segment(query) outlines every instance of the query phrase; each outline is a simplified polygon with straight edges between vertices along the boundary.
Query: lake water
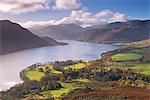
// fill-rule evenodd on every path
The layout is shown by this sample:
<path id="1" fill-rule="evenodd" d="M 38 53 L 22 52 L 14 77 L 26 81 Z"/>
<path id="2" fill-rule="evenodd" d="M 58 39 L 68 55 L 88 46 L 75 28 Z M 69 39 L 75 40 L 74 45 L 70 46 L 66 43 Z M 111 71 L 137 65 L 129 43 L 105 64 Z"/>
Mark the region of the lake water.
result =
<path id="1" fill-rule="evenodd" d="M 100 58 L 100 54 L 111 50 L 117 49 L 119 46 L 114 45 L 110 44 L 95 44 L 82 42 L 72 41 L 66 41 L 68 40 L 64 41 L 70 44 L 69 45 L 61 46 L 51 46 L 36 48 L 22 51 L 5 55 L 0 56 L 0 90 L 4 90 L 9 88 L 14 85 L 22 81 L 21 80 L 19 77 L 19 72 L 29 66 L 36 63 L 43 63 L 56 61 L 73 60 L 80 60 L 78 59 L 87 60 L 91 60 L 98 59 Z"/>

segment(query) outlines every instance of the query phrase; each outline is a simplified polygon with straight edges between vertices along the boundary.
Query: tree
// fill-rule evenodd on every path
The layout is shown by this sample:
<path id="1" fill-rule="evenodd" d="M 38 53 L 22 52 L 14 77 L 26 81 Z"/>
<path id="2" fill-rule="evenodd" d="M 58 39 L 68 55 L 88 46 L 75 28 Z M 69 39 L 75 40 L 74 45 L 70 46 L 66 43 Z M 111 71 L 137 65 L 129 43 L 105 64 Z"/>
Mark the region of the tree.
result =
<path id="1" fill-rule="evenodd" d="M 83 78 L 85 79 L 89 79 L 89 77 L 88 73 L 85 73 Z"/>
<path id="2" fill-rule="evenodd" d="M 38 71 L 40 72 L 44 72 L 43 68 L 39 68 Z"/>
<path id="3" fill-rule="evenodd" d="M 61 76 L 60 79 L 61 82 L 65 82 L 65 80 L 66 80 L 64 76 Z"/>
<path id="4" fill-rule="evenodd" d="M 72 81 L 72 77 L 70 75 L 67 77 L 67 81 Z"/>

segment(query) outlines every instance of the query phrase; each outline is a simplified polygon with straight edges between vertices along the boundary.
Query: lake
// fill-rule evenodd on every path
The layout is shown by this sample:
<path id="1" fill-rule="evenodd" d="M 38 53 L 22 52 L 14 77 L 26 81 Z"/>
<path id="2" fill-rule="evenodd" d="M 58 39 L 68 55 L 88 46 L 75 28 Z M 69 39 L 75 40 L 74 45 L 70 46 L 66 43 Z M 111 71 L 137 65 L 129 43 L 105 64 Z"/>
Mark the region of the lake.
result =
<path id="1" fill-rule="evenodd" d="M 19 76 L 19 72 L 31 65 L 37 63 L 43 63 L 56 61 L 73 60 L 80 60 L 78 59 L 87 60 L 85 61 L 90 60 L 98 59 L 100 58 L 100 54 L 105 52 L 119 48 L 120 47 L 112 44 L 97 44 L 82 42 L 65 40 L 65 41 L 62 42 L 66 42 L 70 44 L 69 45 L 61 46 L 51 46 L 36 48 L 22 51 L 4 55 L 0 56 L 0 90 L 4 90 L 7 89 L 16 84 L 22 82 Z"/>

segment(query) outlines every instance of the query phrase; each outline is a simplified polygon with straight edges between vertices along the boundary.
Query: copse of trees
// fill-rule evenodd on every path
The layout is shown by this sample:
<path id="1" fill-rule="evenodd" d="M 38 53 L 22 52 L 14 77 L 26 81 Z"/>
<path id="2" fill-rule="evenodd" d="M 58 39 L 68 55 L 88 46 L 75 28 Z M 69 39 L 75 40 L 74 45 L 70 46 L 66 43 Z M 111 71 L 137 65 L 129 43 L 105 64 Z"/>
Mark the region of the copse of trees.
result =
<path id="1" fill-rule="evenodd" d="M 61 88 L 61 84 L 60 84 L 57 82 L 53 80 L 51 76 L 46 76 L 42 78 L 40 82 L 43 87 L 44 91 L 47 90 L 52 90 L 56 89 Z"/>
<path id="2" fill-rule="evenodd" d="M 38 82 L 36 81 L 26 81 L 22 84 L 17 85 L 11 88 L 9 88 L 11 89 L 0 93 L 0 98 L 2 98 L 2 100 L 14 100 L 18 99 L 18 100 L 22 98 L 24 98 L 25 95 L 32 93 L 38 93 L 44 91 L 50 90 L 54 90 L 60 88 L 61 88 L 61 84 L 60 84 L 57 82 L 51 79 L 51 77 L 47 76 L 46 76 L 41 79 L 42 80 Z"/>
<path id="3" fill-rule="evenodd" d="M 114 68 L 110 68 L 109 70 L 102 67 L 97 66 L 93 66 L 92 64 L 92 67 L 84 68 L 86 69 L 77 70 L 67 69 L 69 70 L 64 70 L 62 75 L 63 79 L 63 80 L 67 80 L 68 76 L 69 76 L 73 79 L 81 78 L 93 80 L 102 81 L 117 81 L 121 79 L 124 80 L 129 80 L 129 79 L 133 81 L 138 80 L 140 80 L 150 83 L 150 75 L 145 75 L 138 73 L 136 73 L 129 69 L 124 69 Z"/>

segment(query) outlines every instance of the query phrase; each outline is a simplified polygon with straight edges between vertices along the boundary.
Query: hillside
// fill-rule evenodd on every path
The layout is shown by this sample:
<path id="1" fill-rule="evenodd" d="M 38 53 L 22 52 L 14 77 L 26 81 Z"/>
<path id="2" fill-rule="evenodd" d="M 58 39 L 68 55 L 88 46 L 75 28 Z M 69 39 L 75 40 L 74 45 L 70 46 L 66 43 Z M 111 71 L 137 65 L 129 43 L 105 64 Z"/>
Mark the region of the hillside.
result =
<path id="1" fill-rule="evenodd" d="M 20 77 L 24 82 L 24 83 L 17 85 L 13 87 L 9 90 L 0 92 L 0 99 L 5 100 L 13 99 L 36 100 L 38 99 L 43 100 L 100 100 L 137 100 L 145 99 L 143 100 L 149 100 L 150 96 L 150 71 L 149 48 L 144 47 L 140 48 L 123 48 L 101 54 L 101 59 L 94 60 L 85 62 L 81 60 L 77 61 L 68 60 L 66 61 L 57 61 L 49 63 L 43 64 L 34 64 L 20 72 Z"/>
<path id="2" fill-rule="evenodd" d="M 148 20 L 141 21 L 139 20 L 132 20 L 134 21 L 122 22 L 117 22 L 109 24 L 102 28 L 98 28 L 90 30 L 87 31 L 88 35 L 83 36 L 85 37 L 80 38 L 80 40 L 93 42 L 96 43 L 102 43 L 123 42 L 131 42 L 143 40 L 148 39 L 150 34 L 149 25 L 150 27 L 150 21 Z"/>
<path id="3" fill-rule="evenodd" d="M 83 28 L 75 24 L 61 24 L 59 25 L 55 25 L 47 26 L 43 28 L 38 29 L 36 28 L 32 28 L 28 29 L 30 30 L 35 34 L 39 36 L 47 36 L 47 37 L 51 36 L 53 38 L 62 40 L 60 39 L 73 39 L 73 40 L 81 34 L 78 33 L 83 31 Z"/>
<path id="4" fill-rule="evenodd" d="M 67 45 L 69 43 L 59 42 L 49 37 L 42 37 L 42 39 L 49 43 L 51 45 L 59 45 L 57 44 L 62 45 Z"/>
<path id="5" fill-rule="evenodd" d="M 0 36 L 1 36 L 0 50 L 0 54 L 5 54 L 18 51 L 21 50 L 33 48 L 44 46 L 53 45 L 60 45 L 63 44 L 56 41 L 51 38 L 49 38 L 49 42 L 48 42 L 41 38 L 35 35 L 34 35 L 28 30 L 20 26 L 19 24 L 13 23 L 7 20 L 3 20 L 1 21 L 0 22 L 1 29 L 0 33 L 1 32 Z M 54 42 L 50 42 L 50 40 L 52 41 Z"/>
<path id="6" fill-rule="evenodd" d="M 34 32 L 36 35 L 38 32 L 38 35 L 43 36 L 51 36 L 54 38 L 59 39 L 63 39 L 76 40 L 89 42 L 100 43 L 104 43 L 121 42 L 131 42 L 138 41 L 146 39 L 148 39 L 150 34 L 149 25 L 150 27 L 150 20 L 130 20 L 126 22 L 118 22 L 112 23 L 105 25 L 99 25 L 86 28 L 81 28 L 80 26 L 73 24 L 68 24 L 54 25 L 39 29 L 38 31 L 37 29 L 33 30 L 31 28 L 32 32 Z"/>
<path id="7" fill-rule="evenodd" d="M 146 40 L 139 41 L 128 43 L 126 43 L 122 44 L 126 46 L 124 47 L 134 47 L 138 48 L 145 47 L 150 47 L 150 39 L 146 39 Z"/>

